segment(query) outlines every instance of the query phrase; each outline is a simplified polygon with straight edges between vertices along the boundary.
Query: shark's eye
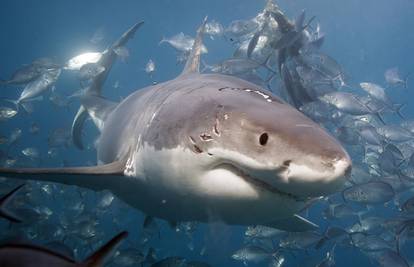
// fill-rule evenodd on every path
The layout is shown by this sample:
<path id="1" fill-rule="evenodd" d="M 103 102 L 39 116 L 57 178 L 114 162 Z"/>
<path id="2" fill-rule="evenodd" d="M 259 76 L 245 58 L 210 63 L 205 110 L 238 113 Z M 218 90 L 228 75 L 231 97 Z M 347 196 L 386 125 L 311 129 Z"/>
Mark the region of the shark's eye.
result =
<path id="1" fill-rule="evenodd" d="M 266 133 L 262 133 L 259 138 L 259 141 L 260 145 L 265 146 L 267 144 L 268 138 L 268 134 Z"/>

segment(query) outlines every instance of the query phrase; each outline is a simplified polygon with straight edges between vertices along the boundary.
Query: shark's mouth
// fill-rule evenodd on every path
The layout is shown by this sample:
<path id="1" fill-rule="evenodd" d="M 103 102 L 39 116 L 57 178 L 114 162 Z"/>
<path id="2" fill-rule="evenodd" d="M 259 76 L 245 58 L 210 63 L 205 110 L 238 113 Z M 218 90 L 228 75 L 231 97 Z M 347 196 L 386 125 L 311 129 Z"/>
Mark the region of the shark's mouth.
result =
<path id="1" fill-rule="evenodd" d="M 227 163 L 223 163 L 216 167 L 222 169 L 224 169 L 230 171 L 247 182 L 263 190 L 265 190 L 294 200 L 300 202 L 304 202 L 309 200 L 309 198 L 308 197 L 300 196 L 287 192 L 281 190 L 273 186 L 258 178 L 253 177 L 253 176 L 232 164 Z"/>

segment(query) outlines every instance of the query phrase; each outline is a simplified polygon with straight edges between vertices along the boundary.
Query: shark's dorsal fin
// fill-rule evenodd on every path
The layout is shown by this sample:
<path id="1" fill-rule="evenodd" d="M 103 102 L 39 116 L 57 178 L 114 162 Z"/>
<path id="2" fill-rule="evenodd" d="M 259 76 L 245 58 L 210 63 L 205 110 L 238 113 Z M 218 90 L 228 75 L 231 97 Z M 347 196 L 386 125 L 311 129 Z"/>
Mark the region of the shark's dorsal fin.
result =
<path id="1" fill-rule="evenodd" d="M 97 191 L 108 189 L 108 184 L 112 184 L 119 181 L 119 177 L 124 175 L 124 171 L 126 163 L 126 160 L 119 160 L 108 164 L 88 167 L 76 167 L 54 168 L 0 168 L 0 176 L 25 180 L 47 181 L 70 185 L 74 185 L 91 189 Z"/>
<path id="2" fill-rule="evenodd" d="M 203 22 L 199 28 L 198 28 L 196 37 L 191 51 L 181 75 L 193 73 L 199 73 L 200 60 L 201 52 L 203 44 L 202 41 L 205 29 L 205 27 L 207 20 L 207 16 L 206 16 L 203 21 Z"/>

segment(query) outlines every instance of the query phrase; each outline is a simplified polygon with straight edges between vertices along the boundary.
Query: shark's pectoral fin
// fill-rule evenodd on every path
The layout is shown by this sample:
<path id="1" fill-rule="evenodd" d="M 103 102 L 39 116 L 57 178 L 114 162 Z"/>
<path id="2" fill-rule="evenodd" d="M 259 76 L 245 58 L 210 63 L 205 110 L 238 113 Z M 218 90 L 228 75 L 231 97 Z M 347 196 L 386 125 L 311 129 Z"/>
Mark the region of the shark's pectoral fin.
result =
<path id="1" fill-rule="evenodd" d="M 108 189 L 115 189 L 120 185 L 120 181 L 119 177 L 124 175 L 125 161 L 116 161 L 109 164 L 90 167 L 79 167 L 57 168 L 0 168 L 0 176 L 4 177 L 28 180 L 47 181 L 70 185 L 74 185 L 91 189 L 97 191 Z"/>
<path id="2" fill-rule="evenodd" d="M 272 227 L 275 228 L 286 231 L 293 232 L 301 232 L 317 230 L 319 227 L 315 224 L 304 218 L 300 216 L 295 214 L 294 216 L 284 219 L 279 220 L 269 223 L 264 224 L 264 226 Z"/>

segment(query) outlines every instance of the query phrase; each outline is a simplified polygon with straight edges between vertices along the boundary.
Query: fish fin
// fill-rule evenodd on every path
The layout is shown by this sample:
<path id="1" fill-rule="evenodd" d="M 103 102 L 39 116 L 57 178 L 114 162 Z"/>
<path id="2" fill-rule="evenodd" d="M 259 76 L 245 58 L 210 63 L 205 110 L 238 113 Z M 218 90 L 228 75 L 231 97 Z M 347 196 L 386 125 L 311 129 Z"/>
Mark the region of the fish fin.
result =
<path id="1" fill-rule="evenodd" d="M 314 16 L 310 18 L 306 25 L 305 25 L 301 28 L 301 32 L 302 31 L 309 27 L 310 25 L 316 17 L 317 16 Z"/>
<path id="2" fill-rule="evenodd" d="M 150 216 L 151 215 L 146 215 L 144 219 L 144 221 L 142 227 L 143 228 L 145 229 L 146 228 L 153 222 L 154 222 L 154 217 Z"/>
<path id="3" fill-rule="evenodd" d="M 212 68 L 213 67 L 209 65 L 203 60 L 201 60 L 201 63 L 200 61 L 202 68 L 200 72 L 203 73 L 207 70 L 211 70 Z"/>
<path id="4" fill-rule="evenodd" d="M 102 131 L 104 124 L 104 122 L 110 113 L 114 110 L 117 105 L 117 103 L 106 99 L 102 97 L 98 96 L 90 95 L 88 95 L 81 98 L 81 102 L 83 107 L 87 110 L 87 112 L 99 130 Z"/>
<path id="5" fill-rule="evenodd" d="M 405 104 L 394 104 L 393 107 L 395 108 L 394 110 L 398 116 L 402 119 L 405 119 L 402 113 L 401 112 L 402 108 L 405 107 Z"/>
<path id="6" fill-rule="evenodd" d="M 259 39 L 262 34 L 262 30 L 264 29 L 261 29 L 256 32 L 250 41 L 248 45 L 247 52 L 247 57 L 250 58 L 253 52 L 257 45 Z"/>
<path id="7" fill-rule="evenodd" d="M 20 107 L 20 101 L 6 98 L 1 98 L 2 101 L 8 102 L 14 105 L 15 105 L 17 113 L 18 111 L 19 113 Z"/>
<path id="8" fill-rule="evenodd" d="M 325 236 L 324 236 L 316 243 L 315 248 L 315 249 L 319 250 L 320 249 L 324 246 L 329 239 Z"/>
<path id="9" fill-rule="evenodd" d="M 200 61 L 201 52 L 203 44 L 202 45 L 203 34 L 204 36 L 205 27 L 207 20 L 207 16 L 206 16 L 203 21 L 203 22 L 199 28 L 198 27 L 197 33 L 192 49 L 185 65 L 184 69 L 181 74 L 182 75 L 193 73 L 199 73 Z"/>
<path id="10" fill-rule="evenodd" d="M 25 180 L 33 180 L 53 182 L 70 185 L 74 185 L 91 189 L 97 191 L 108 189 L 108 187 L 115 188 L 119 185 L 119 177 L 124 175 L 126 160 L 120 160 L 108 164 L 89 167 L 78 167 L 56 168 L 0 168 L 0 176 Z"/>
<path id="11" fill-rule="evenodd" d="M 26 184 L 22 184 L 11 191 L 2 197 L 1 196 L 0 203 L 0 217 L 4 218 L 12 222 L 19 223 L 23 221 L 17 216 L 8 210 L 6 208 L 7 205 L 16 193 L 18 191 Z"/>
<path id="12" fill-rule="evenodd" d="M 301 31 L 302 27 L 303 29 L 304 20 L 305 22 L 306 12 L 304 8 L 301 13 L 298 16 L 295 21 L 295 27 L 296 31 Z"/>
<path id="13" fill-rule="evenodd" d="M 170 228 L 174 230 L 178 227 L 178 222 L 176 221 L 167 221 Z"/>
<path id="14" fill-rule="evenodd" d="M 325 40 L 325 35 L 323 35 L 314 40 L 308 43 L 308 47 L 319 49 L 321 48 Z"/>
<path id="15" fill-rule="evenodd" d="M 160 45 L 165 42 L 166 42 L 166 38 L 163 36 L 161 40 L 158 45 Z"/>
<path id="16" fill-rule="evenodd" d="M 268 71 L 274 75 L 276 75 L 277 74 L 275 70 L 272 69 L 270 65 L 270 61 L 273 55 L 273 53 L 270 53 L 266 58 L 264 62 L 262 63 L 258 63 L 260 66 L 264 68 Z M 256 62 L 253 60 L 252 60 L 252 61 Z"/>
<path id="17" fill-rule="evenodd" d="M 386 123 L 382 116 L 380 112 L 377 112 L 374 114 L 383 125 L 386 125 Z"/>
<path id="18" fill-rule="evenodd" d="M 116 53 L 114 51 L 115 48 L 125 45 L 129 41 L 144 22 L 138 22 L 123 34 L 117 41 L 112 44 L 110 48 L 104 51 L 102 56 L 99 62 L 99 64 L 105 68 L 105 71 L 94 77 L 91 84 L 88 88 L 84 90 L 84 96 L 91 95 L 100 96 L 101 94 L 102 88 L 113 65 L 117 57 Z M 74 120 L 72 124 L 72 136 L 73 142 L 75 146 L 82 150 L 83 148 L 82 139 L 81 135 L 84 123 L 87 118 L 88 112 L 86 108 L 81 106 L 75 116 Z"/>
<path id="19" fill-rule="evenodd" d="M 143 21 L 142 21 L 135 24 L 122 35 L 111 47 L 113 49 L 117 47 L 120 47 L 125 45 L 129 40 L 133 38 L 136 32 L 144 23 Z"/>
<path id="20" fill-rule="evenodd" d="M 26 113 L 30 114 L 33 113 L 34 109 L 33 105 L 31 104 L 33 103 L 27 102 L 21 102 L 20 104 Z"/>
<path id="21" fill-rule="evenodd" d="M 104 265 L 112 255 L 123 240 L 128 236 L 128 232 L 124 231 L 114 237 L 99 249 L 87 258 L 82 265 L 82 266 L 93 267 L 99 267 L 104 266 Z"/>
<path id="22" fill-rule="evenodd" d="M 319 226 L 300 216 L 296 214 L 291 217 L 279 220 L 270 223 L 262 224 L 265 226 L 271 227 L 291 232 L 302 232 L 316 230 L 320 227 Z"/>
<path id="23" fill-rule="evenodd" d="M 403 83 L 403 88 L 407 89 L 408 85 L 408 79 L 411 74 L 410 72 L 407 76 L 406 74 L 406 76 Z"/>

